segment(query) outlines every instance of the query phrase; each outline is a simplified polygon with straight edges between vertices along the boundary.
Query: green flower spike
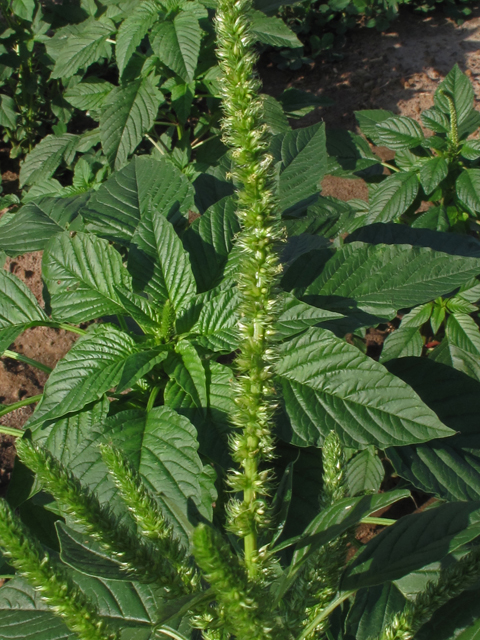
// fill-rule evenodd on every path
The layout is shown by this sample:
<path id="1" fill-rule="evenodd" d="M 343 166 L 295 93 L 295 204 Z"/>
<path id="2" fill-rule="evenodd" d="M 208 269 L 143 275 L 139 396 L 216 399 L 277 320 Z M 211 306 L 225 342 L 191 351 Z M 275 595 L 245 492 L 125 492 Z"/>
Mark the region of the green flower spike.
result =
<path id="1" fill-rule="evenodd" d="M 146 487 L 137 471 L 132 467 L 119 450 L 111 445 L 101 445 L 101 451 L 102 457 L 123 499 L 131 513 L 138 527 L 139 532 L 154 544 L 160 556 L 168 559 L 176 570 L 184 585 L 186 592 L 192 592 L 198 589 L 200 578 L 199 574 L 189 559 L 186 551 L 174 536 L 172 527 L 168 525 L 155 500 Z"/>
<path id="2" fill-rule="evenodd" d="M 257 532 L 270 524 L 265 500 L 268 494 L 269 472 L 260 469 L 261 463 L 271 458 L 273 448 L 272 431 L 272 416 L 276 407 L 274 386 L 272 382 L 274 354 L 272 343 L 276 286 L 281 269 L 275 249 L 283 234 L 276 212 L 276 203 L 272 193 L 272 158 L 268 153 L 267 128 L 263 123 L 263 103 L 258 93 L 260 84 L 255 75 L 254 66 L 256 59 L 248 15 L 252 7 L 251 0 L 219 0 L 215 22 L 217 37 L 217 54 L 223 75 L 222 90 L 224 116 L 222 126 L 225 142 L 230 147 L 233 164 L 232 172 L 235 182 L 241 186 L 238 192 L 238 215 L 243 229 L 237 241 L 242 254 L 237 277 L 241 297 L 240 354 L 237 359 L 236 398 L 237 409 L 231 421 L 238 430 L 231 442 L 233 457 L 240 467 L 240 472 L 230 474 L 229 483 L 233 491 L 243 493 L 243 501 L 231 500 L 228 509 L 229 527 L 232 532 L 245 539 L 245 560 L 250 578 L 258 575 L 260 557 L 257 550 Z"/>
<path id="3" fill-rule="evenodd" d="M 77 479 L 45 449 L 44 449 L 24 439 L 17 442 L 17 452 L 21 460 L 36 473 L 45 489 L 52 494 L 66 512 L 111 554 L 120 564 L 123 570 L 134 579 L 149 583 L 157 583 L 169 591 L 173 597 L 185 593 L 185 586 L 171 563 L 160 555 L 148 541 L 142 542 L 124 526 L 119 521 L 109 510 L 100 504 L 96 496 L 81 486 Z"/>
<path id="4" fill-rule="evenodd" d="M 18 573 L 28 581 L 34 588 L 40 592 L 42 598 L 55 614 L 61 617 L 69 629 L 78 635 L 81 640 L 119 640 L 119 634 L 111 631 L 94 606 L 72 581 L 70 577 L 63 567 L 54 562 L 40 544 L 30 533 L 20 519 L 16 517 L 4 500 L 0 500 L 0 544 L 4 552 Z"/>
<path id="5" fill-rule="evenodd" d="M 219 533 L 208 526 L 202 524 L 197 526 L 193 534 L 194 556 L 206 579 L 210 584 L 224 613 L 227 630 L 240 640 L 271 640 L 273 627 L 272 621 L 265 606 L 260 606 L 258 598 L 253 597 L 246 573 L 241 565 Z"/>
<path id="6" fill-rule="evenodd" d="M 419 593 L 413 602 L 409 602 L 401 613 L 396 615 L 390 624 L 379 637 L 379 640 L 412 640 L 417 632 L 432 616 L 442 606 L 476 583 L 480 576 L 480 544 L 460 559 L 457 563 L 442 570 L 437 582 L 429 581 L 423 592 Z"/>

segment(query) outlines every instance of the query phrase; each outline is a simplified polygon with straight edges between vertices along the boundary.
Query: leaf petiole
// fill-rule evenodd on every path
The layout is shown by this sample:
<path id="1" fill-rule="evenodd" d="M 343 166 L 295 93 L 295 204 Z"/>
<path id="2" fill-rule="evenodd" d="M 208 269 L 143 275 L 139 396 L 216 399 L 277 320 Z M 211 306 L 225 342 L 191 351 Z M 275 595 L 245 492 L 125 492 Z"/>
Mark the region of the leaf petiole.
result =
<path id="1" fill-rule="evenodd" d="M 33 404 L 37 402 L 42 398 L 42 393 L 25 399 L 9 405 L 0 405 L 3 409 L 0 409 L 0 417 L 1 417 L 11 412 L 28 405 Z M 16 435 L 16 433 L 9 433 L 9 435 Z M 8 427 L 0 427 L 2 430 Z"/>
<path id="2" fill-rule="evenodd" d="M 3 356 L 15 360 L 28 364 L 37 368 L 49 374 L 52 372 L 52 368 L 37 361 L 22 354 L 8 350 L 4 350 Z"/>

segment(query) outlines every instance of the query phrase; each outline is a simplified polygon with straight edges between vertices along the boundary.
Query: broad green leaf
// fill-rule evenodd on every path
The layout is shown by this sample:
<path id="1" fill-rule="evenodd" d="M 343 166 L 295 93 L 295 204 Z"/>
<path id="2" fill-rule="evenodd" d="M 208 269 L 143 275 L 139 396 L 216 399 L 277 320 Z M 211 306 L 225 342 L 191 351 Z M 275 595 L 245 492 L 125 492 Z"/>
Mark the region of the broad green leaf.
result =
<path id="1" fill-rule="evenodd" d="M 411 226 L 413 228 L 422 228 L 434 231 L 445 232 L 449 230 L 450 226 L 450 222 L 448 216 L 447 211 L 445 206 L 440 205 L 438 206 L 429 208 L 428 210 L 418 215 L 413 222 Z"/>
<path id="2" fill-rule="evenodd" d="M 385 476 L 385 470 L 381 461 L 374 449 L 369 447 L 355 455 L 348 463 L 346 473 L 346 479 L 349 495 L 353 496 L 364 493 L 377 493 Z"/>
<path id="3" fill-rule="evenodd" d="M 66 101 L 76 108 L 86 111 L 91 110 L 95 110 L 101 108 L 106 98 L 115 86 L 101 78 L 91 77 L 85 79 L 74 86 L 67 89 L 63 95 Z"/>
<path id="4" fill-rule="evenodd" d="M 171 379 L 167 384 L 164 395 L 165 404 L 173 409 L 178 413 L 187 417 L 197 429 L 200 451 L 205 456 L 225 469 L 230 468 L 232 463 L 227 445 L 227 437 L 231 430 L 230 420 L 229 416 L 236 410 L 233 398 L 233 375 L 231 369 L 216 362 L 207 360 L 204 364 L 206 373 L 207 393 L 209 402 L 206 412 L 196 406 L 191 396 L 183 390 L 178 383 Z"/>
<path id="5" fill-rule="evenodd" d="M 480 503 L 451 502 L 423 512 L 404 516 L 393 525 L 384 530 L 365 545 L 345 570 L 340 583 L 340 590 L 352 590 L 372 586 L 400 578 L 417 569 L 439 560 L 480 535 Z"/>
<path id="6" fill-rule="evenodd" d="M 395 116 L 379 122 L 376 126 L 376 139 L 382 144 L 393 150 L 409 148 L 413 148 L 421 144 L 424 138 L 421 127 L 414 119 L 404 116 Z"/>
<path id="7" fill-rule="evenodd" d="M 286 408 L 290 421 L 281 423 L 280 434 L 282 438 L 297 446 L 321 446 L 325 438 L 331 430 L 335 430 L 346 446 L 361 448 L 373 444 L 381 448 L 398 445 L 426 441 L 435 437 L 445 437 L 453 434 L 421 400 L 415 392 L 401 380 L 389 374 L 383 366 L 363 354 L 355 347 L 336 337 L 329 331 L 319 328 L 311 328 L 303 334 L 292 339 L 281 348 L 276 370 Z"/>
<path id="8" fill-rule="evenodd" d="M 287 117 L 280 102 L 271 96 L 264 94 L 262 94 L 264 114 L 264 120 L 267 125 L 269 130 L 273 135 L 278 134 L 285 133 L 291 130 Z"/>
<path id="9" fill-rule="evenodd" d="M 49 135 L 42 139 L 26 157 L 21 166 L 20 173 L 20 187 L 38 183 L 51 177 L 64 159 L 68 163 L 72 160 L 75 153 L 75 148 L 78 141 L 78 136 L 73 134 L 66 133 L 59 136 Z"/>
<path id="10" fill-rule="evenodd" d="M 172 106 L 180 122 L 185 125 L 190 115 L 193 100 L 195 96 L 195 82 L 188 83 L 183 83 L 177 84 L 173 87 L 171 92 Z"/>
<path id="11" fill-rule="evenodd" d="M 142 140 L 144 135 L 152 128 L 160 105 L 164 100 L 163 94 L 154 86 L 150 77 L 137 79 L 113 89 L 109 94 L 105 103 L 106 107 L 100 118 L 100 131 L 103 150 L 113 168 L 118 170 L 124 166 L 130 154 L 133 153 Z"/>
<path id="12" fill-rule="evenodd" d="M 382 169 L 380 165 L 381 159 L 372 152 L 367 141 L 361 136 L 345 130 L 329 130 L 327 133 L 327 150 L 329 155 L 335 158 L 336 165 L 329 168 L 329 173 L 336 176 L 343 177 L 355 177 L 354 173 L 376 166 Z"/>
<path id="13" fill-rule="evenodd" d="M 202 32 L 198 20 L 192 12 L 186 11 L 180 11 L 173 20 L 165 20 L 157 24 L 152 31 L 150 37 L 151 46 L 154 52 L 164 64 L 177 74 L 186 82 L 193 82 L 199 57 Z"/>
<path id="14" fill-rule="evenodd" d="M 211 503 L 205 508 L 199 477 L 203 475 L 203 465 L 197 453 L 198 443 L 195 428 L 188 419 L 180 415 L 167 406 L 159 406 L 147 413 L 137 410 L 127 410 L 109 418 L 92 432 L 82 451 L 70 465 L 72 472 L 83 482 L 95 489 L 100 501 L 108 504 L 119 500 L 117 490 L 109 476 L 100 455 L 99 444 L 106 441 L 111 442 L 122 451 L 132 465 L 138 470 L 147 486 L 157 498 L 160 506 L 184 545 L 188 547 L 188 537 L 193 527 L 189 520 L 188 500 L 192 500 L 204 516 L 210 519 L 212 515 Z M 213 489 L 211 480 L 207 485 L 209 496 Z"/>
<path id="15" fill-rule="evenodd" d="M 32 21 L 36 5 L 34 0 L 12 0 L 11 7 L 13 13 L 21 19 L 30 22 Z"/>
<path id="16" fill-rule="evenodd" d="M 387 222 L 398 219 L 410 206 L 414 201 L 419 189 L 419 183 L 418 178 L 415 172 L 401 172 L 393 174 L 384 180 L 376 190 L 369 202 L 370 206 L 368 215 L 366 219 L 366 223 Z"/>
<path id="17" fill-rule="evenodd" d="M 465 142 L 462 146 L 461 151 L 461 155 L 465 158 L 469 160 L 477 160 L 480 156 L 480 140 L 476 139 L 474 140 L 469 140 Z"/>
<path id="18" fill-rule="evenodd" d="M 72 237 L 69 232 L 55 236 L 48 244 L 44 252 L 42 269 L 43 277 L 49 289 L 53 316 L 63 321 L 78 323 L 108 315 L 125 313 L 114 286 L 122 286 L 127 289 L 131 289 L 130 277 L 122 263 L 122 257 L 107 241 L 86 233 L 78 233 Z"/>
<path id="19" fill-rule="evenodd" d="M 67 229 L 78 216 L 82 209 L 88 201 L 90 194 L 83 194 L 65 198 L 45 197 L 25 205 L 4 225 L 0 226 L 0 246 L 11 256 L 15 256 L 30 252 L 43 250 L 48 241 L 55 235 Z"/>
<path id="20" fill-rule="evenodd" d="M 478 326 L 475 322 L 469 315 L 459 314 L 453 314 L 449 316 L 446 327 L 446 337 L 438 348 L 432 352 L 430 357 L 435 361 L 447 364 L 477 380 L 480 380 L 480 334 Z"/>
<path id="21" fill-rule="evenodd" d="M 35 324 L 42 324 L 48 322 L 48 318 L 39 305 L 35 297 L 25 284 L 18 278 L 0 267 L 0 294 L 2 302 L 0 306 L 0 354 L 2 354 L 23 330 Z"/>
<path id="22" fill-rule="evenodd" d="M 370 245 L 352 242 L 338 251 L 329 259 L 329 252 L 314 251 L 302 256 L 287 270 L 282 283 L 285 288 L 309 304 L 343 313 L 361 316 L 360 311 L 388 319 L 394 317 L 399 309 L 410 308 L 449 293 L 479 273 L 480 259 L 448 254 L 426 248 L 407 245 Z"/>
<path id="23" fill-rule="evenodd" d="M 119 287 L 115 287 L 119 300 L 127 315 L 129 316 L 137 323 L 144 333 L 155 334 L 160 330 L 161 324 L 161 317 L 158 309 L 153 306 L 146 298 L 141 295 Z"/>
<path id="24" fill-rule="evenodd" d="M 313 197 L 319 190 L 319 185 L 327 170 L 327 160 L 325 130 L 325 126 L 318 124 L 307 128 L 295 130 L 287 133 L 274 136 L 271 143 L 271 152 L 279 166 L 279 173 L 278 194 L 280 210 L 292 214 L 305 210 Z"/>
<path id="25" fill-rule="evenodd" d="M 328 311 L 309 305 L 299 300 L 289 293 L 283 293 L 278 302 L 278 315 L 275 324 L 276 336 L 280 339 L 289 337 L 299 333 L 312 326 L 324 321 L 341 318 L 342 314 Z"/>
<path id="26" fill-rule="evenodd" d="M 116 38 L 116 58 L 120 76 L 122 75 L 125 68 L 140 43 L 149 30 L 159 18 L 159 5 L 155 2 L 151 0 L 144 0 L 136 5 L 132 12 L 122 23 L 118 31 Z"/>
<path id="27" fill-rule="evenodd" d="M 458 197 L 464 204 L 475 212 L 480 212 L 480 169 L 465 169 L 461 173 L 456 182 L 456 190 Z"/>
<path id="28" fill-rule="evenodd" d="M 317 96 L 312 93 L 295 88 L 292 87 L 285 90 L 277 99 L 281 104 L 284 112 L 287 118 L 300 118 L 306 115 L 312 111 L 317 107 L 322 106 L 331 106 L 335 103 L 327 97 L 323 96 Z"/>
<path id="29" fill-rule="evenodd" d="M 332 197 L 325 197 L 319 196 L 315 203 L 308 207 L 306 216 L 295 219 L 288 219 L 284 221 L 289 237 L 299 235 L 305 233 L 307 234 L 318 235 L 324 238 L 333 239 L 341 234 L 349 234 L 357 228 L 362 226 L 364 216 L 357 215 L 357 209 L 350 203 L 343 202 Z M 368 204 L 362 201 L 362 206 Z"/>
<path id="30" fill-rule="evenodd" d="M 137 381 L 148 373 L 158 364 L 167 358 L 168 352 L 163 346 L 157 348 L 135 353 L 128 357 L 125 364 L 120 381 L 117 387 L 117 392 L 120 393 L 132 387 Z"/>
<path id="31" fill-rule="evenodd" d="M 356 111 L 355 114 L 360 130 L 366 137 L 371 139 L 373 143 L 378 145 L 381 144 L 378 134 L 377 124 L 396 116 L 393 112 L 385 110 L 364 110 L 360 111 Z"/>
<path id="32" fill-rule="evenodd" d="M 295 33 L 289 28 L 281 18 L 274 16 L 269 17 L 260 11 L 254 11 L 251 15 L 251 30 L 255 38 L 261 43 L 277 47 L 300 48 L 302 44 Z"/>
<path id="33" fill-rule="evenodd" d="M 236 287 L 219 292 L 215 295 L 206 294 L 198 296 L 200 308 L 196 322 L 188 331 L 193 336 L 196 343 L 214 351 L 234 351 L 238 346 L 240 337 L 237 325 L 239 320 L 239 299 Z M 198 304 L 194 298 L 193 305 Z"/>
<path id="34" fill-rule="evenodd" d="M 416 640 L 431 640 L 433 637 L 436 640 L 480 640 L 480 589 L 466 591 L 456 598 L 450 601 L 434 613 L 432 617 L 416 634 Z"/>
<path id="35" fill-rule="evenodd" d="M 208 404 L 207 393 L 207 383 L 206 372 L 199 354 L 194 345 L 185 340 L 180 340 L 175 347 L 175 353 L 170 354 L 165 365 L 165 369 L 168 375 L 191 397 L 198 408 L 205 410 Z"/>
<path id="36" fill-rule="evenodd" d="M 138 290 L 148 293 L 155 301 L 162 304 L 169 299 L 176 312 L 187 304 L 196 292 L 196 284 L 187 254 L 171 223 L 164 216 L 148 211 L 142 219 L 132 239 L 131 249 L 129 254 L 128 267 L 133 279 L 134 287 Z"/>
<path id="37" fill-rule="evenodd" d="M 101 21 L 90 18 L 78 25 L 70 25 L 70 32 L 57 36 L 56 46 L 59 47 L 55 65 L 51 77 L 55 79 L 72 77 L 79 69 L 83 70 L 103 57 L 109 57 L 111 50 L 111 45 L 106 41 L 115 30 L 115 26 L 112 21 L 102 17 Z"/>
<path id="38" fill-rule="evenodd" d="M 356 595 L 354 603 L 348 613 L 346 628 L 348 635 L 356 640 L 370 640 L 379 636 L 392 621 L 393 617 L 402 611 L 406 603 L 406 599 L 394 584 L 386 584 L 360 590 Z"/>
<path id="39" fill-rule="evenodd" d="M 50 376 L 45 386 L 44 394 L 29 422 L 29 428 L 36 429 L 45 422 L 68 415 L 82 409 L 88 404 L 100 399 L 106 392 L 119 383 L 126 360 L 137 349 L 131 337 L 110 325 L 94 325 L 86 335 L 81 337 L 72 347 L 65 357 L 59 362 Z"/>
<path id="40" fill-rule="evenodd" d="M 16 106 L 15 102 L 12 97 L 2 94 L 0 97 L 0 126 L 16 130 L 17 123 L 16 125 L 17 117 Z"/>
<path id="41" fill-rule="evenodd" d="M 448 165 L 444 158 L 438 157 L 427 160 L 424 164 L 422 164 L 420 171 L 419 178 L 426 195 L 430 195 L 448 174 Z"/>
<path id="42" fill-rule="evenodd" d="M 445 114 L 449 114 L 449 104 L 448 100 L 444 94 L 450 96 L 453 100 L 458 121 L 458 124 L 462 124 L 473 108 L 474 98 L 474 93 L 472 85 L 466 75 L 462 72 L 457 63 L 438 86 L 434 96 L 435 106 Z"/>
<path id="43" fill-rule="evenodd" d="M 430 319 L 432 312 L 433 304 L 428 304 L 417 307 L 403 317 L 400 327 L 392 332 L 386 339 L 383 345 L 380 362 L 384 363 L 395 358 L 414 356 L 421 356 L 424 344 L 424 341 L 420 332 L 420 327 Z"/>
<path id="44" fill-rule="evenodd" d="M 169 603 L 162 598 L 163 592 L 148 585 L 99 579 L 86 576 L 74 571 L 72 574 L 75 582 L 99 610 L 101 616 L 105 618 L 112 628 L 117 628 L 121 619 L 126 628 L 121 636 L 132 640 L 148 640 L 151 636 L 153 626 L 171 610 Z M 18 577 L 3 586 L 0 592 L 0 636 L 6 640 L 34 639 L 39 640 L 78 640 L 78 635 L 70 632 L 61 619 L 52 613 L 40 596 L 28 583 Z"/>
<path id="45" fill-rule="evenodd" d="M 165 216 L 174 224 L 183 222 L 189 208 L 193 203 L 193 190 L 187 178 L 171 163 L 166 160 L 159 161 L 147 156 L 137 156 L 122 170 L 113 174 L 90 199 L 86 208 L 81 213 L 87 223 L 87 228 L 96 234 L 120 244 L 128 246 L 143 214 L 153 207 L 157 214 Z"/>
<path id="46" fill-rule="evenodd" d="M 215 286 L 221 276 L 229 254 L 233 246 L 235 237 L 240 230 L 240 224 L 236 215 L 236 201 L 231 196 L 221 200 L 212 206 L 199 218 L 195 220 L 182 237 L 183 244 L 189 254 L 193 272 L 197 283 L 199 292 L 207 291 Z"/>
<path id="47" fill-rule="evenodd" d="M 425 127 L 426 127 L 437 133 L 448 133 L 450 130 L 450 124 L 448 116 L 440 110 L 434 107 L 430 109 L 426 110 L 421 113 L 421 119 Z"/>

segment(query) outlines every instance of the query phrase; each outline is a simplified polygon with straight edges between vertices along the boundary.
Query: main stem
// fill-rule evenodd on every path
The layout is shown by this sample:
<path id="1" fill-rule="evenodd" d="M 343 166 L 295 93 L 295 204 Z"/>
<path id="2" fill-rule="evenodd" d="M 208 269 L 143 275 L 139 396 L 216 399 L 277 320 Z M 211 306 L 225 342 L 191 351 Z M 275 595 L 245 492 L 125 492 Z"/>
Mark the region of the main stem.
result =
<path id="1" fill-rule="evenodd" d="M 238 285 L 241 299 L 239 328 L 241 336 L 240 354 L 236 361 L 236 412 L 231 418 L 237 430 L 231 444 L 233 458 L 239 465 L 240 471 L 230 473 L 229 483 L 234 491 L 243 494 L 243 500 L 231 500 L 228 506 L 230 530 L 244 539 L 245 560 L 250 579 L 258 575 L 260 561 L 257 548 L 258 531 L 268 525 L 268 510 L 266 500 L 268 493 L 268 471 L 261 468 L 262 463 L 270 458 L 273 447 L 272 436 L 272 416 L 275 408 L 272 378 L 273 351 L 271 345 L 275 315 L 275 290 L 280 270 L 275 245 L 282 237 L 282 230 L 277 219 L 272 191 L 272 158 L 268 152 L 268 133 L 263 121 L 263 102 L 259 95 L 260 84 L 254 70 L 256 58 L 249 17 L 252 6 L 251 0 L 219 0 L 216 15 L 217 54 L 223 75 L 222 90 L 224 116 L 222 121 L 223 139 L 231 150 L 233 179 L 239 185 L 237 213 L 243 229 L 236 243 L 241 250 L 241 261 L 238 273 Z"/>

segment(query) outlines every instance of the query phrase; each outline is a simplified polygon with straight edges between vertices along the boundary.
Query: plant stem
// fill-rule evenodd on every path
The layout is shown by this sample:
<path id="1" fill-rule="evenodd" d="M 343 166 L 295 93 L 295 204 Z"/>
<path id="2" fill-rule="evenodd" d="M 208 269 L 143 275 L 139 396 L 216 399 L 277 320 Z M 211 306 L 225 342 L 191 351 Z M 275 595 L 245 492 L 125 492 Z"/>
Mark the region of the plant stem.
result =
<path id="1" fill-rule="evenodd" d="M 128 328 L 125 319 L 122 315 L 118 315 L 118 313 L 116 316 L 120 327 L 123 331 L 127 332 L 128 330 Z"/>
<path id="2" fill-rule="evenodd" d="M 338 606 L 356 592 L 354 591 L 347 591 L 349 592 L 344 592 L 340 595 L 327 606 L 323 611 L 318 614 L 315 618 L 304 630 L 298 637 L 297 640 L 305 640 L 314 630 L 318 626 L 320 622 L 328 617 L 334 610 Z"/>
<path id="3" fill-rule="evenodd" d="M 152 409 L 154 405 L 157 396 L 162 386 L 158 385 L 152 389 L 147 403 L 146 412 L 149 413 Z"/>
<path id="4" fill-rule="evenodd" d="M 368 524 L 384 526 L 390 526 L 396 523 L 397 521 L 392 519 L 372 517 L 366 517 L 362 519 L 361 518 L 360 523 L 364 524 Z"/>
<path id="5" fill-rule="evenodd" d="M 49 326 L 49 327 L 62 329 L 69 332 L 75 333 L 79 335 L 86 335 L 87 331 L 76 326 L 63 323 L 49 323 L 44 326 Z"/>
<path id="6" fill-rule="evenodd" d="M 390 164 L 385 162 L 381 162 L 380 165 L 385 167 L 391 170 L 391 171 L 398 172 L 400 171 L 400 169 Z"/>
<path id="7" fill-rule="evenodd" d="M 187 638 L 183 635 L 177 631 L 174 630 L 169 627 L 164 626 L 156 630 L 156 633 L 160 633 L 164 635 L 174 639 L 175 640 L 187 640 Z"/>
<path id="8" fill-rule="evenodd" d="M 23 435 L 23 431 L 20 429 L 11 428 L 0 425 L 0 434 L 1 434 L 14 437 L 19 437 Z"/>
<path id="9" fill-rule="evenodd" d="M 7 357 L 14 360 L 20 361 L 35 367 L 47 373 L 51 373 L 53 369 L 50 367 L 41 363 L 22 354 L 8 350 L 4 350 L 3 357 Z"/>
<path id="10" fill-rule="evenodd" d="M 0 405 L 4 408 L 0 410 L 0 417 L 5 415 L 22 407 L 38 402 L 42 398 L 42 394 L 38 394 L 40 395 L 33 396 L 9 405 Z"/>

